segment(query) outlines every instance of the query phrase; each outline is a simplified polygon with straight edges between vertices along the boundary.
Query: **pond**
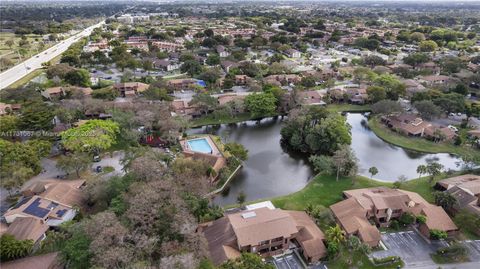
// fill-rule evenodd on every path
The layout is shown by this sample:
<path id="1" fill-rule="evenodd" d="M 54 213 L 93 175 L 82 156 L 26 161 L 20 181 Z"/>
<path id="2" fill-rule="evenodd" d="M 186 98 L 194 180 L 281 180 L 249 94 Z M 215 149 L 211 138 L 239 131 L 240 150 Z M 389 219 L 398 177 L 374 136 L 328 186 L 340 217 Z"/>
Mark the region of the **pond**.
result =
<path id="1" fill-rule="evenodd" d="M 249 150 L 249 157 L 244 166 L 231 183 L 227 191 L 215 197 L 214 202 L 220 205 L 225 205 L 236 203 L 236 198 L 241 191 L 245 193 L 248 200 L 252 200 L 285 195 L 302 189 L 314 175 L 313 169 L 308 162 L 307 157 L 301 154 L 290 152 L 279 144 L 281 137 L 280 133 L 283 119 L 279 118 L 270 118 L 259 121 L 248 121 L 236 124 L 213 126 L 206 126 L 189 130 L 190 134 L 208 133 L 218 135 L 228 142 L 234 141 L 242 144 Z M 416 169 L 418 165 L 424 164 L 428 161 L 435 160 L 442 164 L 448 169 L 457 169 L 458 158 L 449 154 L 424 154 L 403 149 L 385 142 L 376 136 L 367 126 L 365 117 L 361 114 L 347 114 L 347 121 L 352 127 L 352 147 L 359 161 L 359 174 L 369 176 L 368 169 L 373 166 L 378 167 L 379 173 L 374 177 L 378 180 L 395 182 L 399 176 L 403 175 L 410 179 L 417 177 Z"/>

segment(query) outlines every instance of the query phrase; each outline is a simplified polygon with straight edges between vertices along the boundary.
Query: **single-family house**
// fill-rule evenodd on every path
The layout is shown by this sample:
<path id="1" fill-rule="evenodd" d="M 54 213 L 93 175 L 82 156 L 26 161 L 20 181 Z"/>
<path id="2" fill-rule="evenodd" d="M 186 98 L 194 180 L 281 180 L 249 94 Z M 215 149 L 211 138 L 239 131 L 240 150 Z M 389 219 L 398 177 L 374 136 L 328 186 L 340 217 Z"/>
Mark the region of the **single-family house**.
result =
<path id="1" fill-rule="evenodd" d="M 138 82 L 126 82 L 124 83 L 117 83 L 113 85 L 114 89 L 118 91 L 120 96 L 125 97 L 132 97 L 137 95 L 138 94 L 143 92 L 148 89 L 149 85 L 144 83 Z"/>
<path id="2" fill-rule="evenodd" d="M 60 98 L 65 96 L 66 94 L 66 90 L 62 87 L 53 87 L 45 89 L 41 93 L 41 95 L 48 100 L 51 100 Z"/>
<path id="3" fill-rule="evenodd" d="M 180 69 L 181 65 L 179 62 L 171 61 L 173 60 L 160 59 L 156 59 L 152 61 L 154 68 L 169 72 L 172 71 Z"/>
<path id="4" fill-rule="evenodd" d="M 230 54 L 223 45 L 219 45 L 216 47 L 216 51 L 220 57 L 224 58 L 229 56 Z"/>
<path id="5" fill-rule="evenodd" d="M 301 56 L 301 52 L 297 50 L 293 49 L 288 49 L 284 51 L 284 54 L 289 57 L 292 58 L 300 58 Z"/>

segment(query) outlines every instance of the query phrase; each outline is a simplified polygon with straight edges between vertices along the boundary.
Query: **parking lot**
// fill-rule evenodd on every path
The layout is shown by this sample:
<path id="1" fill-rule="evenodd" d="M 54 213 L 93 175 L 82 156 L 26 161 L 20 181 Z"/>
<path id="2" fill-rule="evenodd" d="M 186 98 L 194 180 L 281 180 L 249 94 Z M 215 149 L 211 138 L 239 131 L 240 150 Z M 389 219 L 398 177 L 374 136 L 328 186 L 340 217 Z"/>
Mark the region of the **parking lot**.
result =
<path id="1" fill-rule="evenodd" d="M 387 250 L 374 252 L 370 255 L 377 258 L 381 258 L 389 256 L 400 256 L 406 265 L 412 266 L 427 265 L 433 263 L 430 257 L 430 253 L 434 252 L 439 247 L 446 246 L 446 243 L 429 244 L 418 234 L 414 231 L 404 231 L 406 232 L 388 233 L 382 234 L 382 241 L 387 248 Z"/>
<path id="2" fill-rule="evenodd" d="M 480 261 L 480 240 L 465 240 L 467 241 L 463 241 L 463 243 L 467 248 L 469 252 L 470 258 L 473 261 Z"/>
<path id="3" fill-rule="evenodd" d="M 295 254 L 291 253 L 292 254 L 287 254 L 279 257 L 275 257 L 271 262 L 277 269 L 304 269 L 304 267 L 302 263 L 299 259 Z"/>

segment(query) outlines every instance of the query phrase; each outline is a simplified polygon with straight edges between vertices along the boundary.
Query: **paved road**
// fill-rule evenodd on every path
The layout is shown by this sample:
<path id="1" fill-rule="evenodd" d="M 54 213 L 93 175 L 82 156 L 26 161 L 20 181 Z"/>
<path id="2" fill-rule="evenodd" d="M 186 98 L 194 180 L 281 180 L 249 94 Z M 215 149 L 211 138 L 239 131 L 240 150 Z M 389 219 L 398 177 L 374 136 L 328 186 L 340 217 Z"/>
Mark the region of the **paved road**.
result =
<path id="1" fill-rule="evenodd" d="M 56 57 L 65 51 L 74 43 L 83 37 L 89 36 L 93 29 L 102 25 L 106 22 L 103 21 L 95 25 L 89 27 L 69 38 L 36 55 L 13 67 L 0 74 L 0 90 L 5 88 L 30 73 L 37 69 L 42 67 L 41 64 L 49 61 Z"/>

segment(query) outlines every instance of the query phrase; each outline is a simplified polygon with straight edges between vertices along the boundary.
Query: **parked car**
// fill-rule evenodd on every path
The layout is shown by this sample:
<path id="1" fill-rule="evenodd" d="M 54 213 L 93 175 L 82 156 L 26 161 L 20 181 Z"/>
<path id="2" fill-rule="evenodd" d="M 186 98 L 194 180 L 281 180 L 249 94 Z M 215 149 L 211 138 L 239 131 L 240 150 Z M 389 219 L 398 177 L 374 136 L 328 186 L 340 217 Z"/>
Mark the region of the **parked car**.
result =
<path id="1" fill-rule="evenodd" d="M 458 132 L 458 128 L 454 127 L 456 126 L 450 125 L 449 124 L 448 128 L 456 132 Z"/>
<path id="2" fill-rule="evenodd" d="M 102 166 L 96 166 L 95 171 L 97 173 L 101 173 L 103 170 Z"/>
<path id="3" fill-rule="evenodd" d="M 100 162 L 101 159 L 99 155 L 94 155 L 93 158 L 93 162 Z"/>

